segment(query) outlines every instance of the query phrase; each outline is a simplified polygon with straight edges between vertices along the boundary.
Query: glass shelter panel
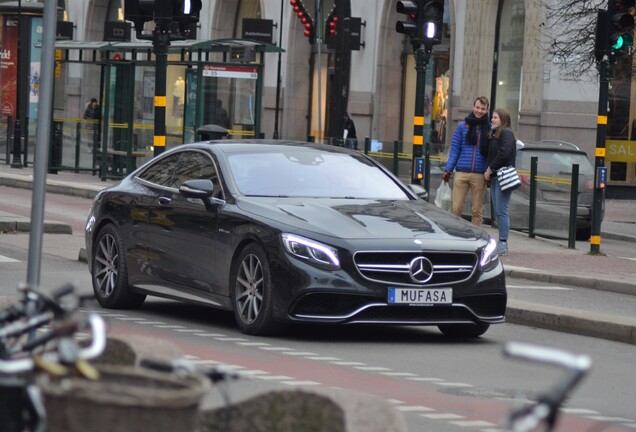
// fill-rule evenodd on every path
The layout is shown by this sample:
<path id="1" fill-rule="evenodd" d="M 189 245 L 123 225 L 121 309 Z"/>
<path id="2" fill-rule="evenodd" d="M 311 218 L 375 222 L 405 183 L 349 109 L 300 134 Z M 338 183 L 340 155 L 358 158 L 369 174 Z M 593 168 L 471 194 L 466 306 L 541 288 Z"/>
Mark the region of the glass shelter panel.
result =
<path id="1" fill-rule="evenodd" d="M 256 129 L 258 109 L 256 109 L 258 102 L 258 68 L 254 66 L 230 65 L 213 65 L 209 64 L 204 66 L 202 73 L 203 77 L 199 115 L 201 125 L 216 125 L 226 129 L 230 135 L 253 137 Z"/>

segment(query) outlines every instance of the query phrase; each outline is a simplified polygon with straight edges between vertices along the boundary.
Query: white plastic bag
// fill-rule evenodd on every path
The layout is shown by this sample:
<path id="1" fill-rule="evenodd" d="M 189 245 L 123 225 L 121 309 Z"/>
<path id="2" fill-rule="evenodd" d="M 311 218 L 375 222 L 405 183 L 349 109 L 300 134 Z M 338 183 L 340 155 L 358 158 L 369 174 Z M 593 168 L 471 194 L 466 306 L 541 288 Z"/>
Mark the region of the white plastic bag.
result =
<path id="1" fill-rule="evenodd" d="M 449 182 L 442 181 L 438 189 L 437 188 L 436 196 L 434 201 L 435 205 L 447 211 L 451 211 L 452 201 L 452 190 L 450 186 Z"/>

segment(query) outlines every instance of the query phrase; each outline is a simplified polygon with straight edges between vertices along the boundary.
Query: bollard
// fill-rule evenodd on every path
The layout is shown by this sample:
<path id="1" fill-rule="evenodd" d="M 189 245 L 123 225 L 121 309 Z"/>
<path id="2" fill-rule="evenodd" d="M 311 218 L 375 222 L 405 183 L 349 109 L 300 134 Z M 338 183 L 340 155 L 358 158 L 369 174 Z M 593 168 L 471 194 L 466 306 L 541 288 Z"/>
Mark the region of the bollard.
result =
<path id="1" fill-rule="evenodd" d="M 364 146 L 364 154 L 367 155 L 368 155 L 369 151 L 370 151 L 371 141 L 370 137 L 365 137 Z"/>
<path id="2" fill-rule="evenodd" d="M 5 161 L 8 166 L 10 163 L 10 147 L 12 132 L 12 126 L 13 122 L 11 116 L 7 116 L 7 124 L 6 145 L 6 156 Z"/>
<path id="3" fill-rule="evenodd" d="M 572 167 L 571 192 L 570 199 L 570 210 L 568 243 L 568 249 L 575 249 L 576 233 L 577 210 L 578 204 L 578 192 L 579 170 L 579 164 L 573 164 Z"/>
<path id="4" fill-rule="evenodd" d="M 536 177 L 537 173 L 538 157 L 531 157 L 530 187 L 529 208 L 529 229 L 528 233 L 530 238 L 535 238 L 535 234 L 536 204 L 537 194 L 536 187 Z"/>
<path id="5" fill-rule="evenodd" d="M 399 149 L 400 143 L 399 139 L 394 141 L 393 154 L 393 174 L 397 176 L 399 176 Z"/>

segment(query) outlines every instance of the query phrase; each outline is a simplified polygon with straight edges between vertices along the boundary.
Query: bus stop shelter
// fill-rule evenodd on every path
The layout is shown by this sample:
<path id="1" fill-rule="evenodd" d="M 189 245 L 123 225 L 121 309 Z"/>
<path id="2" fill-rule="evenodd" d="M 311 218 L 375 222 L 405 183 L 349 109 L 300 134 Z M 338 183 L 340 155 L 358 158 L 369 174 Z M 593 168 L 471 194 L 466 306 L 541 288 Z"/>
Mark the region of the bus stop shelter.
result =
<path id="1" fill-rule="evenodd" d="M 56 41 L 55 90 L 53 116 L 53 137 L 51 141 L 49 171 L 56 172 L 60 170 L 91 171 L 102 178 L 122 178 L 142 163 L 153 157 L 155 77 L 155 60 L 152 43 L 148 41 L 126 42 L 102 42 Z M 261 118 L 262 84 L 265 53 L 284 51 L 274 45 L 254 40 L 234 39 L 172 41 L 168 53 L 166 100 L 166 149 L 185 143 L 226 136 L 237 137 L 261 137 Z M 98 99 L 100 106 L 98 118 L 85 118 L 87 103 L 93 98 Z"/>

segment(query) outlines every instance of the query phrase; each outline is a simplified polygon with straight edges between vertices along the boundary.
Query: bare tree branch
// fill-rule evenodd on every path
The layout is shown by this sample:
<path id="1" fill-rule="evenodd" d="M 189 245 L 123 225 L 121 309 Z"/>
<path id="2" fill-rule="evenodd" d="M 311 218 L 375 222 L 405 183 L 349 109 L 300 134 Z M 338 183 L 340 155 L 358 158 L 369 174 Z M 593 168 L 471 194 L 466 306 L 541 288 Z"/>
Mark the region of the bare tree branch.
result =
<path id="1" fill-rule="evenodd" d="M 569 1 L 557 0 L 540 0 L 545 11 L 546 20 L 541 25 L 541 31 L 544 37 L 544 49 L 553 59 L 558 64 L 561 71 L 572 77 L 582 77 L 596 71 L 595 46 L 596 22 L 598 9 L 607 8 L 607 0 L 573 0 Z"/>

